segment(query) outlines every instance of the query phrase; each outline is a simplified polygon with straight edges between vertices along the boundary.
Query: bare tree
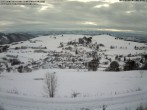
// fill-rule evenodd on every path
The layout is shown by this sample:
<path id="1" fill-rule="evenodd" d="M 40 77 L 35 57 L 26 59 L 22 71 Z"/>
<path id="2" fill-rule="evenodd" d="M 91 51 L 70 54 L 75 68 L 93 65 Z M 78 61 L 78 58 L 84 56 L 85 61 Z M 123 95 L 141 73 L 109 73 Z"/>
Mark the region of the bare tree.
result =
<path id="1" fill-rule="evenodd" d="M 55 72 L 51 73 L 46 73 L 45 78 L 45 89 L 47 93 L 49 96 L 50 97 L 54 97 L 55 95 L 55 94 L 57 87 L 57 77 L 55 73 Z"/>

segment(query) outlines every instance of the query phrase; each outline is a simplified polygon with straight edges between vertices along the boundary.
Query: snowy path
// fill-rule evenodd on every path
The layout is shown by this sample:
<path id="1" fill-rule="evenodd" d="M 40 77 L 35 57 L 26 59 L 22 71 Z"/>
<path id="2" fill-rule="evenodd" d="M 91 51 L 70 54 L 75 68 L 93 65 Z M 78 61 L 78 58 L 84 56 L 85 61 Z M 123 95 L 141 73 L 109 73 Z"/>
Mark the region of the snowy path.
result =
<path id="1" fill-rule="evenodd" d="M 81 108 L 87 108 L 91 110 L 101 110 L 102 105 L 104 104 L 108 106 L 107 109 L 110 110 L 117 110 L 119 107 L 119 110 L 125 110 L 126 107 L 134 107 L 134 108 L 140 104 L 140 103 L 145 104 L 147 103 L 147 92 L 142 93 L 140 92 L 136 93 L 138 94 L 133 94 L 131 95 L 114 97 L 98 99 L 88 98 L 84 98 L 66 99 L 60 98 L 62 99 L 55 99 L 37 98 L 33 98 L 20 96 L 9 94 L 4 94 L 0 93 L 0 104 L 3 105 L 6 110 L 85 110 Z"/>

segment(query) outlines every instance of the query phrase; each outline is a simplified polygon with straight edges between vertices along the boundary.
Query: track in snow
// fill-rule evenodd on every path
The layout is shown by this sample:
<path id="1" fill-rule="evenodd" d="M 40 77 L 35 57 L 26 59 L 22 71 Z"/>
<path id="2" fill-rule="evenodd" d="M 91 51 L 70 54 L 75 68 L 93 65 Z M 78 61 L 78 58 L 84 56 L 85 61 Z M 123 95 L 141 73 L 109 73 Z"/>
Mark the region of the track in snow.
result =
<path id="1" fill-rule="evenodd" d="M 119 110 L 125 110 L 124 108 L 128 107 L 129 106 L 137 106 L 137 104 L 142 103 L 147 103 L 147 92 L 141 93 L 137 92 L 139 93 L 135 94 L 124 96 L 115 97 L 98 99 L 83 98 L 79 99 L 80 98 L 70 99 L 56 99 L 36 98 L 23 97 L 15 95 L 8 94 L 4 94 L 0 93 L 0 104 L 7 110 L 87 110 L 83 108 L 87 108 L 90 110 L 101 110 L 103 105 L 107 105 L 107 109 L 110 110 L 118 110 L 119 107 Z"/>

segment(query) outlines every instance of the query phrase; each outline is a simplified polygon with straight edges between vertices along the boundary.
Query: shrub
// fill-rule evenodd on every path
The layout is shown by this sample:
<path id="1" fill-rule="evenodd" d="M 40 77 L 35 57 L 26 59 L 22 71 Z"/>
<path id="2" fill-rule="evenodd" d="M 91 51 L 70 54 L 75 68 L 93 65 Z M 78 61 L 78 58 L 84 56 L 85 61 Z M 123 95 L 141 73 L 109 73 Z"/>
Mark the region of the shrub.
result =
<path id="1" fill-rule="evenodd" d="M 140 105 L 140 106 L 135 109 L 138 110 L 147 110 L 145 109 L 144 109 L 142 105 Z"/>
<path id="2" fill-rule="evenodd" d="M 16 50 L 20 49 L 20 47 L 15 47 L 15 51 Z"/>
<path id="3" fill-rule="evenodd" d="M 4 110 L 4 109 L 0 104 L 0 110 Z"/>
<path id="4" fill-rule="evenodd" d="M 0 53 L 5 52 L 8 50 L 9 46 L 7 45 L 3 46 L 0 46 Z"/>
<path id="5" fill-rule="evenodd" d="M 11 89 L 6 92 L 12 94 L 17 94 L 18 96 L 19 93 L 17 89 L 15 88 L 13 89 Z"/>
<path id="6" fill-rule="evenodd" d="M 20 74 L 21 73 L 23 72 L 23 68 L 24 68 L 22 65 L 18 67 L 17 70 Z"/>
<path id="7" fill-rule="evenodd" d="M 113 61 L 109 64 L 111 65 L 105 70 L 108 71 L 119 71 L 120 69 L 119 70 L 119 65 L 117 61 Z"/>
<path id="8" fill-rule="evenodd" d="M 135 70 L 137 70 L 139 66 L 138 65 L 135 61 L 131 60 L 128 60 L 124 66 L 124 71 Z"/>
<path id="9" fill-rule="evenodd" d="M 83 38 L 79 38 L 79 44 L 84 44 L 84 39 Z"/>
<path id="10" fill-rule="evenodd" d="M 77 55 L 78 54 L 78 50 L 76 48 L 75 54 Z"/>
<path id="11" fill-rule="evenodd" d="M 73 92 L 71 95 L 72 98 L 75 98 L 79 95 L 81 94 L 77 92 Z"/>
<path id="12" fill-rule="evenodd" d="M 14 65 L 18 65 L 22 63 L 17 59 L 11 59 L 9 60 L 12 66 Z"/>
<path id="13" fill-rule="evenodd" d="M 84 43 L 88 44 L 92 42 L 92 37 L 88 37 L 88 38 L 84 36 L 83 38 L 79 38 L 79 44 L 84 44 Z"/>
<path id="14" fill-rule="evenodd" d="M 144 64 L 144 66 L 139 69 L 143 70 L 147 70 L 147 64 Z"/>
<path id="15" fill-rule="evenodd" d="M 104 47 L 104 44 L 99 44 L 99 46 Z"/>
<path id="16" fill-rule="evenodd" d="M 108 105 L 103 105 L 102 108 L 104 110 L 106 110 L 107 106 Z"/>
<path id="17" fill-rule="evenodd" d="M 96 59 L 94 59 L 89 62 L 88 63 L 88 71 L 92 71 L 90 70 L 94 71 L 97 71 L 97 69 L 99 65 L 99 61 Z"/>
<path id="18" fill-rule="evenodd" d="M 140 87 L 135 90 L 137 91 L 141 91 L 142 89 Z"/>

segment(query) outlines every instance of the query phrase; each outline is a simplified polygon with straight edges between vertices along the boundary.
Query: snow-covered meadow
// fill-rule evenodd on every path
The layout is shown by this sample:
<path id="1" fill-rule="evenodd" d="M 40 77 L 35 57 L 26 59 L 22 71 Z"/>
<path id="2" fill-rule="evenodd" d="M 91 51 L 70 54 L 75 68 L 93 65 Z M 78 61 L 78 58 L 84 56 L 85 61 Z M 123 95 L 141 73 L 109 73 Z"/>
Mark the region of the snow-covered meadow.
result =
<path id="1" fill-rule="evenodd" d="M 29 73 L 21 73 L 23 74 L 15 73 L 5 73 L 1 75 L 0 88 L 1 86 L 1 92 L 4 92 L 14 94 L 16 93 L 12 91 L 16 89 L 18 93 L 15 94 L 20 95 L 24 96 L 41 97 L 46 97 L 46 93 L 44 89 L 45 84 L 44 80 L 45 78 L 45 74 L 49 72 L 55 72 L 56 75 L 58 79 L 58 85 L 56 94 L 56 98 L 70 98 L 72 97 L 72 93 L 75 92 L 79 93 L 79 96 L 76 97 L 98 97 L 96 98 L 103 97 L 109 97 L 121 95 L 127 95 L 147 91 L 147 86 L 146 88 L 145 84 L 147 80 L 147 71 L 143 71 L 142 70 L 143 74 L 141 74 L 141 71 L 118 72 L 105 72 L 101 71 L 93 72 L 84 71 L 70 70 L 66 70 L 54 69 L 56 70 L 50 69 L 52 70 L 49 69 L 45 70 L 39 70 Z"/>

